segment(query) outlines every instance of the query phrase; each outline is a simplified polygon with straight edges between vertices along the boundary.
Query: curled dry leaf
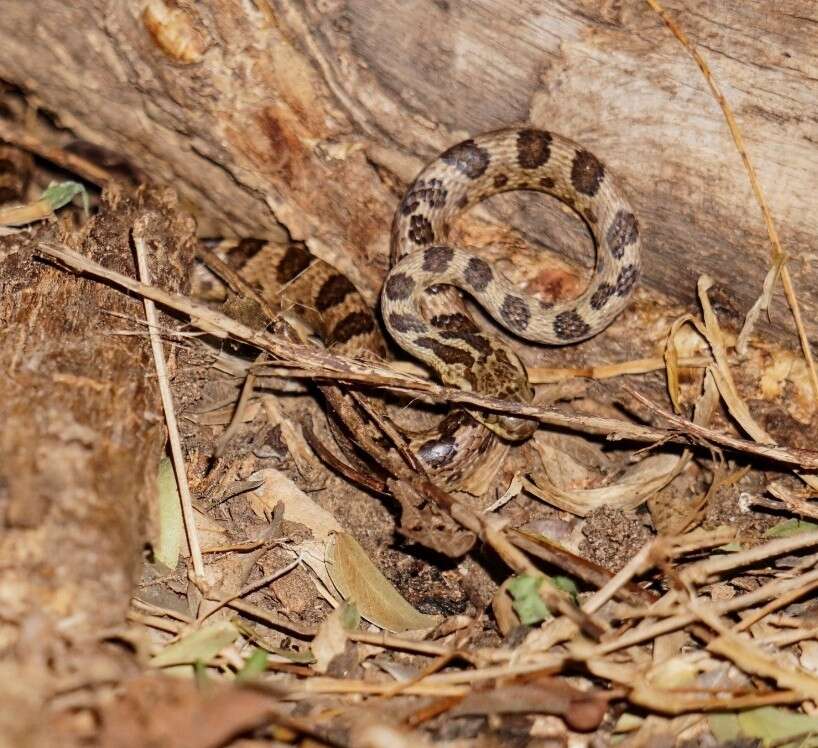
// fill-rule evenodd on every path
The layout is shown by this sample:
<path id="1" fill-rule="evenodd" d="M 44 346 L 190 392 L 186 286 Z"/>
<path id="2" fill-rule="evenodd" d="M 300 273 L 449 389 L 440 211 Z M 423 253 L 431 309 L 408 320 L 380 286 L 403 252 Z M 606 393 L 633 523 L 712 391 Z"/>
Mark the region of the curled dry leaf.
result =
<path id="1" fill-rule="evenodd" d="M 689 357 L 702 351 L 706 344 L 702 334 L 698 330 L 698 321 L 690 314 L 685 314 L 674 321 L 667 336 L 664 354 L 668 392 L 672 402 L 674 410 L 677 414 L 681 413 L 680 362 L 681 357 Z M 690 322 L 692 326 L 685 325 Z"/>
<path id="2" fill-rule="evenodd" d="M 780 272 L 784 259 L 783 254 L 773 264 L 768 271 L 763 283 L 762 292 L 746 315 L 744 324 L 739 334 L 736 344 L 736 351 L 741 356 L 745 356 L 747 352 L 749 341 L 761 312 L 768 311 L 771 303 L 776 281 Z"/>
<path id="3" fill-rule="evenodd" d="M 334 535 L 327 552 L 327 565 L 330 577 L 338 591 L 345 600 L 356 605 L 362 617 L 379 627 L 391 632 L 398 632 L 431 628 L 441 621 L 440 617 L 420 613 L 409 604 L 374 565 L 358 542 L 348 534 L 340 532 Z"/>
<path id="4" fill-rule="evenodd" d="M 602 450 L 596 445 L 572 435 L 554 434 L 538 430 L 532 437 L 531 443 L 538 455 L 551 483 L 562 489 L 588 488 L 597 477 L 597 470 L 610 466 L 610 461 Z"/>
<path id="5" fill-rule="evenodd" d="M 575 490 L 560 490 L 544 475 L 540 475 L 538 486 L 526 480 L 526 489 L 533 495 L 561 509 L 582 517 L 587 516 L 600 507 L 628 509 L 634 508 L 661 489 L 676 477 L 686 464 L 688 459 L 676 455 L 663 454 L 650 456 L 627 469 L 619 480 L 605 487 Z"/>
<path id="6" fill-rule="evenodd" d="M 753 440 L 762 444 L 774 444 L 775 440 L 754 418 L 746 401 L 740 396 L 727 360 L 725 337 L 721 330 L 709 300 L 707 293 L 713 282 L 707 275 L 699 278 L 698 289 L 705 325 L 705 335 L 712 351 L 715 363 L 707 369 L 713 378 L 729 412 Z M 810 488 L 818 490 L 818 476 L 800 471 L 795 471 Z"/>

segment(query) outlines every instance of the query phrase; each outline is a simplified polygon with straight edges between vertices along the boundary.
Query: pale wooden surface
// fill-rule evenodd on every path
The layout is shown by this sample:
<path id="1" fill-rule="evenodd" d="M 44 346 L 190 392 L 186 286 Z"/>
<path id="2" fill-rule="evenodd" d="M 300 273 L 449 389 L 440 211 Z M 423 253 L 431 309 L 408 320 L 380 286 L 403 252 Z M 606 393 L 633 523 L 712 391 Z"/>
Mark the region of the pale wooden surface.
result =
<path id="1" fill-rule="evenodd" d="M 573 136 L 598 154 L 622 179 L 642 221 L 647 252 L 645 286 L 655 296 L 692 304 L 696 275 L 707 271 L 722 286 L 724 306 L 743 314 L 757 293 L 770 262 L 766 231 L 720 111 L 693 63 L 646 3 L 525 0 L 263 0 L 254 4 L 227 0 L 182 4 L 181 28 L 190 38 L 186 61 L 160 40 L 163 3 L 43 0 L 34 4 L 0 0 L 0 76 L 23 86 L 83 138 L 125 154 L 150 176 L 173 183 L 188 202 L 198 207 L 202 233 L 256 234 L 286 231 L 343 268 L 374 298 L 385 270 L 389 220 L 400 193 L 424 160 L 468 133 L 525 121 Z M 667 6 L 705 55 L 734 108 L 778 224 L 810 331 L 815 334 L 818 302 L 813 249 L 818 226 L 814 195 L 818 169 L 818 44 L 818 10 L 810 0 L 784 2 L 701 0 Z M 496 213 L 566 254 L 575 266 L 589 265 L 590 251 L 570 246 L 583 229 L 556 210 L 531 209 L 532 202 L 503 200 Z M 517 274 L 551 293 L 573 293 L 578 282 L 571 267 L 544 263 Z M 790 317 L 779 300 L 773 314 L 778 330 L 792 330 Z M 474 220 L 464 223 L 466 235 L 481 237 Z M 516 247 L 519 243 L 501 229 L 492 235 Z"/>

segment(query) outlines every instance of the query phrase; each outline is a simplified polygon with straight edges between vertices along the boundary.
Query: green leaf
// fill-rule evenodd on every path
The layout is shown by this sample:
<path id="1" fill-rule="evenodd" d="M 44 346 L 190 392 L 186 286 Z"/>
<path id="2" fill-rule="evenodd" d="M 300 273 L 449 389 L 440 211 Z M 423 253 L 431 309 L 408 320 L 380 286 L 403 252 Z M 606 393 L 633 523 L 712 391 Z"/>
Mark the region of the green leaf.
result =
<path id="1" fill-rule="evenodd" d="M 818 524 L 803 520 L 793 518 L 779 523 L 768 530 L 764 535 L 768 538 L 782 538 L 818 530 Z"/>
<path id="2" fill-rule="evenodd" d="M 237 674 L 237 680 L 247 682 L 255 679 L 266 671 L 267 663 L 269 658 L 268 654 L 264 649 L 254 648 L 251 654 L 245 661 L 241 669 Z"/>
<path id="3" fill-rule="evenodd" d="M 161 564 L 171 570 L 176 568 L 184 539 L 184 527 L 181 506 L 175 473 L 170 459 L 164 457 L 159 464 L 158 485 L 158 538 L 154 541 L 153 548 L 154 559 Z"/>
<path id="4" fill-rule="evenodd" d="M 234 641 L 239 635 L 238 629 L 229 621 L 220 621 L 195 630 L 165 648 L 153 657 L 150 664 L 154 667 L 165 667 L 170 665 L 187 664 L 193 664 L 200 660 L 206 666 L 211 660 Z"/>
<path id="5" fill-rule="evenodd" d="M 736 553 L 744 550 L 743 546 L 739 543 L 734 542 L 719 546 L 716 550 L 727 553 Z"/>
<path id="6" fill-rule="evenodd" d="M 807 748 L 818 746 L 818 718 L 786 709 L 767 706 L 736 713 L 713 714 L 709 717 L 710 729 L 718 741 L 733 741 L 743 738 L 753 738 L 761 740 L 764 745 L 776 744 L 784 748 Z M 786 742 L 788 738 L 793 738 L 791 742 Z"/>
<path id="7" fill-rule="evenodd" d="M 89 209 L 88 197 L 85 188 L 82 184 L 70 181 L 60 183 L 52 182 L 42 194 L 41 199 L 48 202 L 53 212 L 71 202 L 79 193 L 83 198 L 83 207 L 87 216 Z"/>
<path id="8" fill-rule="evenodd" d="M 540 588 L 546 577 L 539 575 L 520 574 L 510 581 L 507 588 L 513 599 L 513 608 L 523 625 L 532 625 L 551 617 L 550 612 L 538 593 Z"/>
<path id="9" fill-rule="evenodd" d="M 201 690 L 208 688 L 210 684 L 209 678 L 207 672 L 207 665 L 201 660 L 197 660 L 193 663 L 194 679 L 198 688 Z"/>
<path id="10" fill-rule="evenodd" d="M 551 578 L 552 584 L 557 588 L 569 594 L 576 604 L 579 590 L 573 579 L 562 575 L 557 575 Z"/>
<path id="11" fill-rule="evenodd" d="M 361 620 L 361 616 L 355 604 L 353 603 L 345 603 L 341 615 L 341 622 L 345 630 L 354 631 L 358 629 Z"/>

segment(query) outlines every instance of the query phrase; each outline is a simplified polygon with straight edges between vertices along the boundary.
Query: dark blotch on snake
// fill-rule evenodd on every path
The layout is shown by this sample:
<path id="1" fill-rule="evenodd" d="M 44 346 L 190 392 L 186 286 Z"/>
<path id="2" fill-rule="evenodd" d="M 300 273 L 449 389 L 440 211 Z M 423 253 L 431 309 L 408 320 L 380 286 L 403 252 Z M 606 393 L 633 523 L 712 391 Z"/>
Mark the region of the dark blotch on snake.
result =
<path id="1" fill-rule="evenodd" d="M 493 278 L 493 272 L 488 263 L 481 259 L 473 256 L 469 261 L 464 272 L 465 281 L 473 288 L 477 291 L 484 291 Z"/>
<path id="2" fill-rule="evenodd" d="M 488 151 L 478 146 L 473 140 L 469 139 L 454 146 L 441 155 L 441 159 L 471 179 L 476 179 L 484 174 L 490 162 L 490 156 Z"/>
<path id="3" fill-rule="evenodd" d="M 442 330 L 462 332 L 479 332 L 479 328 L 467 315 L 460 312 L 455 312 L 448 314 L 442 314 L 431 317 L 430 322 L 432 326 Z"/>
<path id="4" fill-rule="evenodd" d="M 434 240 L 434 233 L 430 222 L 424 215 L 412 215 L 410 219 L 410 225 L 408 234 L 410 239 L 417 245 L 428 244 Z"/>
<path id="5" fill-rule="evenodd" d="M 532 129 L 519 130 L 517 137 L 517 155 L 520 166 L 527 169 L 537 168 L 547 163 L 550 157 L 550 147 L 552 139 L 550 133 L 544 131 Z"/>
<path id="6" fill-rule="evenodd" d="M 409 192 L 404 197 L 401 203 L 400 210 L 403 215 L 407 216 L 413 213 L 418 208 L 420 201 L 414 192 Z"/>
<path id="7" fill-rule="evenodd" d="M 277 282 L 283 284 L 292 280 L 307 269 L 313 260 L 313 256 L 303 245 L 297 244 L 290 244 L 276 267 L 276 276 Z M 243 240 L 239 246 L 239 250 L 244 252 L 243 246 L 247 240 Z"/>
<path id="8" fill-rule="evenodd" d="M 634 243 L 638 238 L 638 225 L 635 216 L 626 210 L 620 209 L 617 212 L 606 233 L 606 240 L 609 250 L 614 258 L 619 259 L 623 256 L 626 246 Z"/>
<path id="9" fill-rule="evenodd" d="M 561 313 L 555 318 L 554 325 L 554 332 L 557 337 L 566 340 L 580 338 L 588 334 L 591 328 L 581 317 L 576 311 L 570 310 Z"/>
<path id="10" fill-rule="evenodd" d="M 425 336 L 416 338 L 414 342 L 417 346 L 431 350 L 440 360 L 449 365 L 461 364 L 468 370 L 474 365 L 475 361 L 474 356 L 458 347 L 445 344 L 434 338 Z"/>
<path id="11" fill-rule="evenodd" d="M 427 248 L 424 252 L 423 257 L 422 269 L 427 272 L 436 273 L 442 273 L 446 271 L 454 255 L 454 251 L 451 247 L 438 245 Z"/>
<path id="12" fill-rule="evenodd" d="M 591 197 L 596 194 L 605 174 L 603 165 L 594 155 L 584 150 L 578 150 L 574 157 L 571 172 L 571 182 L 577 192 Z"/>
<path id="13" fill-rule="evenodd" d="M 399 272 L 391 275 L 387 280 L 384 291 L 388 299 L 395 301 L 408 298 L 414 290 L 415 286 L 414 280 L 408 275 L 404 273 Z"/>
<path id="14" fill-rule="evenodd" d="M 498 174 L 493 178 L 493 183 L 494 187 L 500 189 L 507 185 L 508 181 L 508 176 L 504 174 Z"/>
<path id="15" fill-rule="evenodd" d="M 617 277 L 615 291 L 618 296 L 623 297 L 629 294 L 637 282 L 639 277 L 639 270 L 635 265 L 631 264 L 621 269 Z"/>
<path id="16" fill-rule="evenodd" d="M 441 338 L 451 340 L 459 340 L 464 342 L 481 355 L 481 361 L 485 359 L 493 350 L 491 343 L 486 336 L 479 332 L 448 330 L 444 330 L 439 333 Z"/>
<path id="17" fill-rule="evenodd" d="M 546 176 L 539 179 L 539 185 L 543 188 L 547 190 L 553 189 L 555 186 L 555 180 L 551 177 Z"/>
<path id="18" fill-rule="evenodd" d="M 341 303 L 350 293 L 357 291 L 350 281 L 343 275 L 339 273 L 335 273 L 328 278 L 323 284 L 316 295 L 315 304 L 316 309 L 320 312 L 324 312 L 332 307 Z"/>
<path id="19" fill-rule="evenodd" d="M 376 328 L 376 324 L 371 313 L 367 311 L 359 310 L 350 313 L 338 322 L 328 337 L 326 342 L 328 346 L 333 345 L 343 344 L 355 337 L 373 332 Z"/>
<path id="20" fill-rule="evenodd" d="M 419 318 L 413 315 L 409 314 L 391 313 L 388 319 L 390 326 L 399 333 L 424 332 L 427 328 L 423 321 Z"/>
<path id="21" fill-rule="evenodd" d="M 228 265 L 234 269 L 239 270 L 253 257 L 266 248 L 270 246 L 266 240 L 246 238 L 238 242 L 239 243 L 227 253 L 226 260 Z M 279 269 L 287 253 L 286 254 L 278 262 L 277 267 Z M 286 251 L 289 252 L 290 248 Z"/>
<path id="22" fill-rule="evenodd" d="M 440 179 L 432 178 L 427 181 L 423 179 L 419 179 L 412 185 L 402 201 L 400 210 L 405 215 L 409 215 L 417 209 L 421 202 L 425 202 L 432 208 L 438 209 L 444 207 L 449 192 L 444 188 Z"/>
<path id="23" fill-rule="evenodd" d="M 603 281 L 591 297 L 590 302 L 590 306 L 595 310 L 600 310 L 608 301 L 615 292 L 615 286 Z"/>
<path id="24" fill-rule="evenodd" d="M 515 330 L 525 330 L 528 326 L 530 319 L 530 312 L 529 307 L 525 300 L 519 297 L 508 295 L 507 294 L 499 311 L 501 316 L 508 326 Z"/>

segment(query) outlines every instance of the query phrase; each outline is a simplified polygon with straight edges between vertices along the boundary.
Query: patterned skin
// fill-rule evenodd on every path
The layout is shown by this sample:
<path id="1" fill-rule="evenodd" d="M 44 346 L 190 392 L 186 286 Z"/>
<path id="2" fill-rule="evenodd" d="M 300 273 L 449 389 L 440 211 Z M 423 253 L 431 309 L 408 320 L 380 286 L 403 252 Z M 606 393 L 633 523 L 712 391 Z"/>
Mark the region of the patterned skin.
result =
<path id="1" fill-rule="evenodd" d="M 450 148 L 422 171 L 401 200 L 392 227 L 391 268 L 380 302 L 386 326 L 396 342 L 433 368 L 445 383 L 476 392 L 527 402 L 534 396 L 519 357 L 500 340 L 480 330 L 452 285 L 468 293 L 511 333 L 539 343 L 566 344 L 589 338 L 607 326 L 628 303 L 639 277 L 640 249 L 638 226 L 628 202 L 602 164 L 584 148 L 558 135 L 532 129 L 509 129 L 476 137 Z M 595 275 L 585 292 L 577 299 L 551 306 L 521 292 L 479 256 L 445 244 L 449 223 L 459 214 L 492 194 L 526 188 L 554 195 L 578 212 L 590 227 L 598 249 Z M 330 265 L 312 256 L 302 244 L 282 245 L 248 238 L 239 242 L 223 242 L 222 250 L 232 265 L 286 316 L 300 320 L 329 348 L 348 356 L 386 356 L 386 345 L 371 308 L 349 280 Z M 530 436 L 538 424 L 528 419 L 455 409 L 430 430 L 406 434 L 406 447 L 416 455 L 433 482 L 450 489 L 465 486 L 480 468 L 498 466 L 507 452 L 507 440 L 516 441 Z"/>
<path id="2" fill-rule="evenodd" d="M 590 338 L 608 326 L 629 302 L 639 277 L 641 247 L 637 220 L 624 195 L 598 158 L 574 142 L 550 132 L 526 128 L 501 130 L 470 139 L 451 148 L 426 167 L 405 194 L 392 224 L 392 268 L 383 287 L 381 307 L 387 330 L 401 347 L 434 369 L 444 383 L 471 391 L 529 403 L 534 396 L 522 362 L 503 341 L 480 330 L 466 309 L 452 285 L 471 295 L 500 325 L 521 338 L 542 344 L 568 344 Z M 558 198 L 583 217 L 590 229 L 597 248 L 595 273 L 586 290 L 577 298 L 551 306 L 520 291 L 487 262 L 469 251 L 447 245 L 448 227 L 457 215 L 480 201 L 498 193 L 523 189 L 543 192 Z M 474 411 L 471 415 L 504 439 L 515 441 L 529 437 L 538 425 L 532 420 Z"/>

